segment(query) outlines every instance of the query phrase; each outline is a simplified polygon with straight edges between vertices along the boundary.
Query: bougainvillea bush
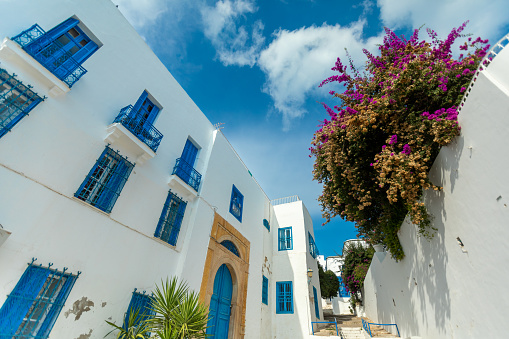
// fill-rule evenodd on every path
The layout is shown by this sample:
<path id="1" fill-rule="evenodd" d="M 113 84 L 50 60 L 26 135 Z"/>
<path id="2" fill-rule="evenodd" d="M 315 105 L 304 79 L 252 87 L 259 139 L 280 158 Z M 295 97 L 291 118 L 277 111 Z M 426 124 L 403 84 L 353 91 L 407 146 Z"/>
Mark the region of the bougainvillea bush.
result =
<path id="1" fill-rule="evenodd" d="M 439 40 L 434 30 L 427 29 L 431 42 L 419 39 L 419 30 L 415 30 L 413 35 L 408 40 L 387 29 L 383 42 L 379 48 L 380 55 L 376 56 L 364 49 L 367 60 L 364 74 L 360 74 L 350 63 L 350 75 L 339 58 L 332 70 L 339 73 L 323 81 L 320 86 L 335 82 L 345 86 L 343 93 L 329 92 L 340 101 L 332 108 L 323 104 L 330 118 L 324 120 L 315 133 L 310 150 L 315 159 L 314 178 L 323 184 L 323 193 L 319 198 L 325 218 L 329 221 L 332 217 L 339 216 L 346 220 L 355 222 L 359 235 L 373 243 L 385 243 L 395 259 L 402 259 L 404 254 L 396 234 L 407 213 L 422 235 L 433 236 L 431 220 L 421 199 L 423 189 L 441 190 L 428 180 L 428 173 L 441 147 L 450 143 L 461 132 L 457 120 L 457 107 L 477 67 L 489 48 L 486 40 L 469 38 L 459 47 L 461 55 L 457 58 L 453 57 L 451 47 L 465 27 L 466 23 L 457 29 L 453 29 L 446 40 Z"/>
<path id="2" fill-rule="evenodd" d="M 345 259 L 342 270 L 342 278 L 345 284 L 346 289 L 350 294 L 352 303 L 355 308 L 355 304 L 362 304 L 362 290 L 365 278 L 375 251 L 372 247 L 366 247 L 359 243 L 354 243 L 346 248 L 346 253 L 343 253 Z"/>

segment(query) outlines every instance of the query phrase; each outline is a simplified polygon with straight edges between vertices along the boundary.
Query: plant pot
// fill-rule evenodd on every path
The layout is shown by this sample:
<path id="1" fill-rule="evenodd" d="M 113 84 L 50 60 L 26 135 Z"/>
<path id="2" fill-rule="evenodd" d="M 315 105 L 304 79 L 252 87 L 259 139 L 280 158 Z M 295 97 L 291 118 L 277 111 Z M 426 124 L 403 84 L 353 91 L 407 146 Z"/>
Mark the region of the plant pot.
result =
<path id="1" fill-rule="evenodd" d="M 382 244 L 377 244 L 373 245 L 373 247 L 375 250 L 375 252 L 384 252 L 384 245 Z"/>

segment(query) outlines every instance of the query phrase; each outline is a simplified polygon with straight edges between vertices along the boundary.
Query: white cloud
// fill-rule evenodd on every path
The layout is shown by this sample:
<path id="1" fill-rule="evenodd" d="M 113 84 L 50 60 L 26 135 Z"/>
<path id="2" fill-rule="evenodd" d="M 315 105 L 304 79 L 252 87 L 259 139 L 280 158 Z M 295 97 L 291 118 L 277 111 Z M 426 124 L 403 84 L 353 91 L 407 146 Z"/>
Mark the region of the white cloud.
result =
<path id="1" fill-rule="evenodd" d="M 257 9 L 252 1 L 248 0 L 220 0 L 213 7 L 209 6 L 205 6 L 201 11 L 204 28 L 204 34 L 209 39 L 216 50 L 217 55 L 219 59 L 224 65 L 253 66 L 255 63 L 265 40 L 262 33 L 264 27 L 261 21 L 254 22 L 251 32 L 248 32 L 248 28 L 244 25 L 240 25 L 239 21 L 245 19 L 245 15 L 254 13 Z"/>
<path id="2" fill-rule="evenodd" d="M 136 28 L 140 28 L 146 25 L 157 18 L 168 10 L 168 6 L 171 5 L 171 0 L 170 2 L 161 0 L 115 0 L 115 2 L 118 6 L 118 8 L 121 12 L 132 25 Z"/>
<path id="3" fill-rule="evenodd" d="M 393 29 L 405 27 L 418 28 L 424 24 L 428 27 L 433 29 L 438 33 L 440 37 L 446 37 L 452 28 L 460 26 L 465 21 L 470 20 L 465 32 L 471 32 L 476 36 L 480 36 L 483 38 L 489 38 L 493 44 L 506 33 L 503 29 L 509 24 L 509 19 L 507 15 L 509 11 L 509 1 L 505 0 L 430 0 L 426 1 L 418 0 L 377 0 L 377 4 L 380 9 L 380 17 L 384 25 Z"/>
<path id="4" fill-rule="evenodd" d="M 376 44 L 381 42 L 381 35 L 364 40 L 362 36 L 365 20 L 360 20 L 348 26 L 329 25 L 325 23 L 321 26 L 304 27 L 295 31 L 281 30 L 275 33 L 275 37 L 271 44 L 266 49 L 262 51 L 258 61 L 260 67 L 266 75 L 266 80 L 264 91 L 272 97 L 275 107 L 283 116 L 283 122 L 285 130 L 290 127 L 291 120 L 302 116 L 305 112 L 303 105 L 307 97 L 311 94 L 321 95 L 320 91 L 327 94 L 328 90 L 316 91 L 318 84 L 333 73 L 330 69 L 334 66 L 335 61 L 339 56 L 345 62 L 345 49 L 346 47 L 354 60 L 365 60 L 361 49 L 374 50 Z"/>

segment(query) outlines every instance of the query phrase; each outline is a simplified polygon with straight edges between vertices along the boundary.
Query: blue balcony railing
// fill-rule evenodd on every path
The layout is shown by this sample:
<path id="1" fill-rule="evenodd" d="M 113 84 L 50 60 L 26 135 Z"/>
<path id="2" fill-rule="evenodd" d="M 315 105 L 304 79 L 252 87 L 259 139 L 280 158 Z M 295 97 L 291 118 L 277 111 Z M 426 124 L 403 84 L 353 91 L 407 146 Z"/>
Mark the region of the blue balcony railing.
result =
<path id="1" fill-rule="evenodd" d="M 132 105 L 129 105 L 123 108 L 122 108 L 118 116 L 115 118 L 114 123 L 120 123 L 127 129 L 148 146 L 149 146 L 155 153 L 163 137 L 162 133 L 157 130 L 151 123 L 147 122 L 140 113 L 134 110 Z"/>
<path id="2" fill-rule="evenodd" d="M 186 183 L 192 187 L 197 192 L 201 181 L 201 174 L 198 172 L 189 164 L 181 158 L 177 158 L 172 174 L 176 174 L 179 177 Z"/>
<path id="3" fill-rule="evenodd" d="M 64 50 L 62 45 L 57 41 L 49 37 L 43 29 L 36 24 L 11 39 L 19 44 L 24 50 L 59 79 L 68 85 L 69 88 L 83 76 L 87 72 L 72 56 L 69 52 Z"/>

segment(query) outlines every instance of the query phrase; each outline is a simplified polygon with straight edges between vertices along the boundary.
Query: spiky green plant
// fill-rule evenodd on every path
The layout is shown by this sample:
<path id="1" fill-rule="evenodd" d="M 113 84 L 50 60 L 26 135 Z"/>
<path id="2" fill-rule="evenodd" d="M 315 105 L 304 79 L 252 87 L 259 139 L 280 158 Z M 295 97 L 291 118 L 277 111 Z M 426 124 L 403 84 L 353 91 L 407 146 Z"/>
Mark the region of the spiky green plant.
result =
<path id="1" fill-rule="evenodd" d="M 105 337 L 118 329 L 117 339 L 143 339 L 148 338 L 151 329 L 147 321 L 141 319 L 145 319 L 145 312 L 141 314 L 139 313 L 140 309 L 134 309 L 129 312 L 126 316 L 126 321 L 124 326 L 119 326 L 109 321 L 105 321 L 113 328 Z"/>

